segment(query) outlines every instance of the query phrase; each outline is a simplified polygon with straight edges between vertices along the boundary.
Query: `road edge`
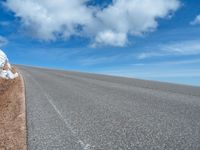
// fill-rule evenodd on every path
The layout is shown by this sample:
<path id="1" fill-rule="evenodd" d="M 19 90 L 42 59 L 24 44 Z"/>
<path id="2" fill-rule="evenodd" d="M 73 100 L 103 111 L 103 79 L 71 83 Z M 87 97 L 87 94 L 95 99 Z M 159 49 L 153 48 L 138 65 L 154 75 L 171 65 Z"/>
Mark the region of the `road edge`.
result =
<path id="1" fill-rule="evenodd" d="M 26 116 L 27 118 L 26 111 L 26 103 L 25 92 L 26 94 L 25 90 L 26 92 L 25 87 L 25 83 L 22 75 L 21 74 L 20 72 L 19 75 L 22 87 L 21 89 L 22 91 L 20 92 L 22 92 L 20 101 L 21 105 L 21 111 L 23 120 L 23 124 L 21 128 L 23 130 L 24 138 L 25 138 L 24 141 L 24 150 L 27 150 L 27 137 L 28 139 L 27 134 L 27 123 L 26 119 L 27 121 Z"/>

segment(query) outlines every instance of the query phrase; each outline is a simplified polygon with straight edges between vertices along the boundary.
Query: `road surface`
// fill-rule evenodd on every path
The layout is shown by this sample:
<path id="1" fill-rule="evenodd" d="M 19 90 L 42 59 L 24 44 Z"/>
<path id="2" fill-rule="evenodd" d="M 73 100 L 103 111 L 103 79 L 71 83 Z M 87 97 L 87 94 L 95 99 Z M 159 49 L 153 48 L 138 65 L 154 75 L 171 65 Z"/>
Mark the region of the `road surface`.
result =
<path id="1" fill-rule="evenodd" d="M 21 66 L 17 66 L 25 79 L 26 93 L 27 116 L 28 136 L 28 149 L 31 150 L 119 150 L 132 150 L 136 149 L 143 150 L 177 149 L 196 150 L 200 149 L 200 87 L 196 87 L 179 85 L 125 78 L 90 74 L 74 72 L 53 70 Z"/>

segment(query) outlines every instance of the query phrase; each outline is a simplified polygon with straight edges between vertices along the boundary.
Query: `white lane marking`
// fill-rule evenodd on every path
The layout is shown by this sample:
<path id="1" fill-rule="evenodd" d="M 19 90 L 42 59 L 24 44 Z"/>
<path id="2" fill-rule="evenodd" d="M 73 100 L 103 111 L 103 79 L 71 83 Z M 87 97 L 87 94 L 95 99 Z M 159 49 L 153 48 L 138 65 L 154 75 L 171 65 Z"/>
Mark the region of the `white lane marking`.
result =
<path id="1" fill-rule="evenodd" d="M 52 106 L 57 113 L 60 119 L 64 122 L 67 127 L 68 128 L 69 128 L 72 133 L 77 140 L 78 143 L 82 146 L 83 150 L 91 150 L 96 146 L 89 145 L 91 144 L 86 143 L 78 137 L 75 135 L 77 135 L 73 128 L 72 127 L 68 122 L 62 115 L 61 113 L 53 102 L 53 100 L 50 96 L 42 87 L 34 77 L 28 73 L 26 71 L 27 77 L 28 75 L 30 79 L 31 78 L 40 89 L 46 98 Z"/>

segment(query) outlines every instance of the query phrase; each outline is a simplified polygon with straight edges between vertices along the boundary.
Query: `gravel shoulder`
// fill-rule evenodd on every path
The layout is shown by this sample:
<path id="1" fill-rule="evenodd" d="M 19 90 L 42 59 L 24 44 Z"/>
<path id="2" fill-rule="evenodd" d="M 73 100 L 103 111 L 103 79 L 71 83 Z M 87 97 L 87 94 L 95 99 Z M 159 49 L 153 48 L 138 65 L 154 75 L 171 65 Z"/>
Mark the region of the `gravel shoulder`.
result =
<path id="1" fill-rule="evenodd" d="M 25 102 L 25 93 L 23 80 L 21 76 L 17 78 L 12 80 L 0 79 L 0 150 L 10 150 L 15 149 L 25 150 L 26 148 L 26 123 Z"/>

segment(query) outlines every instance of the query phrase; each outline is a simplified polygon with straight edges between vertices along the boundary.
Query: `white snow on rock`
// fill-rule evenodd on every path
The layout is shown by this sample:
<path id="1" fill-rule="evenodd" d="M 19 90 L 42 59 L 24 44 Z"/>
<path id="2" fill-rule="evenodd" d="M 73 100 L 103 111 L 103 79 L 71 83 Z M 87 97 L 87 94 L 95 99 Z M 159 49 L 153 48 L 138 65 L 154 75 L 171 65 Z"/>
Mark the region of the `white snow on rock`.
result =
<path id="1" fill-rule="evenodd" d="M 12 72 L 12 68 L 7 57 L 5 53 L 0 49 L 0 78 L 10 79 L 14 79 L 14 78 L 18 77 L 18 73 L 14 73 Z"/>

